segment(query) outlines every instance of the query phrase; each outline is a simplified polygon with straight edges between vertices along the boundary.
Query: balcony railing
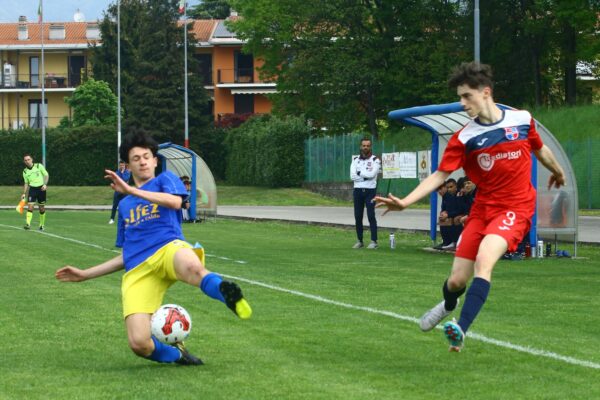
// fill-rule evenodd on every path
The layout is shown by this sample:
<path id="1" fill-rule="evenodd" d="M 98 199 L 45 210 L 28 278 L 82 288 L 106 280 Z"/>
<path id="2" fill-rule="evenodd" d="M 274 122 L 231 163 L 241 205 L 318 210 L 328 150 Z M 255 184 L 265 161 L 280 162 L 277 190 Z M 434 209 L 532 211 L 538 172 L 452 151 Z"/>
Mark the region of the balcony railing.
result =
<path id="1" fill-rule="evenodd" d="M 2 73 L 0 76 L 0 88 L 5 89 L 9 88 L 14 89 L 42 88 L 42 78 L 41 74 L 28 74 Z M 83 71 L 82 73 L 73 73 L 75 74 L 49 72 L 44 75 L 44 87 L 49 89 L 56 88 L 74 88 L 78 86 L 82 83 L 83 78 L 87 76 L 87 72 Z"/>
<path id="2" fill-rule="evenodd" d="M 239 68 L 237 69 L 217 69 L 217 81 L 219 84 L 226 83 L 254 83 L 254 68 Z"/>

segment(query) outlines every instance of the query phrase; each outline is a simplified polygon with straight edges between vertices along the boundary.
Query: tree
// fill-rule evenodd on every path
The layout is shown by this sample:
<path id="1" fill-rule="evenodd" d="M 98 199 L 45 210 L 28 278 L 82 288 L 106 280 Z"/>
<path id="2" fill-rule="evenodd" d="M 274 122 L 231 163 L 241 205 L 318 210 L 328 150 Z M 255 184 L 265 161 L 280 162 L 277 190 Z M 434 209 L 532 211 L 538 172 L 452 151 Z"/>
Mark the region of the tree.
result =
<path id="1" fill-rule="evenodd" d="M 197 5 L 188 11 L 190 17 L 196 19 L 223 19 L 227 18 L 230 14 L 230 6 L 226 0 L 203 0 Z"/>
<path id="2" fill-rule="evenodd" d="M 135 126 L 146 129 L 158 140 L 182 143 L 184 136 L 184 75 L 183 26 L 178 24 L 178 0 L 121 0 L 121 88 L 122 106 L 124 110 L 124 128 Z M 95 77 L 106 80 L 116 92 L 117 60 L 116 4 L 111 4 L 100 24 L 103 41 L 101 46 L 93 47 L 92 60 Z M 190 134 L 197 130 L 201 132 L 212 120 L 207 108 L 208 97 L 198 74 L 192 72 L 200 70 L 193 56 L 196 41 L 190 30 L 191 24 L 188 28 L 188 76 L 189 120 Z"/>
<path id="3" fill-rule="evenodd" d="M 378 120 L 387 118 L 387 113 L 394 108 L 448 98 L 445 82 L 448 67 L 461 59 L 461 47 L 449 42 L 457 33 L 457 3 L 449 1 L 422 1 L 399 0 L 393 1 L 369 0 L 356 1 L 334 0 L 325 2 L 318 0 L 231 0 L 230 3 L 243 17 L 228 24 L 246 42 L 244 49 L 265 61 L 260 71 L 264 77 L 276 80 L 279 94 L 272 96 L 276 113 L 304 115 L 318 128 L 322 127 L 333 133 L 364 129 L 378 136 Z"/>
<path id="4" fill-rule="evenodd" d="M 93 78 L 89 78 L 74 91 L 72 97 L 65 97 L 65 101 L 73 110 L 72 127 L 86 126 L 116 125 L 117 119 L 117 98 L 110 88 L 107 82 L 94 80 Z"/>

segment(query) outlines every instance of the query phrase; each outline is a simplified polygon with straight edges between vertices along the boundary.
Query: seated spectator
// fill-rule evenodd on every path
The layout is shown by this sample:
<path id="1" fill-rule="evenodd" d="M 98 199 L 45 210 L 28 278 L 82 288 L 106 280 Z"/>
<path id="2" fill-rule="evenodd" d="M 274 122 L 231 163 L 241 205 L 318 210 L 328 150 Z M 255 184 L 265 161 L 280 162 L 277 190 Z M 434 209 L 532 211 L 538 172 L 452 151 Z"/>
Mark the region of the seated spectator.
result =
<path id="1" fill-rule="evenodd" d="M 189 196 L 191 193 L 191 182 L 189 177 L 187 176 L 181 176 L 180 178 L 184 184 L 187 192 L 188 192 L 188 197 L 183 201 L 182 206 L 182 218 L 184 222 L 186 222 L 190 221 L 189 211 L 190 205 L 190 201 Z"/>
<path id="2" fill-rule="evenodd" d="M 468 216 L 475 197 L 476 191 L 476 186 L 469 178 L 465 176 L 463 181 L 463 185 L 462 194 L 459 198 L 460 198 L 460 203 L 461 211 L 459 216 L 455 217 L 454 221 L 455 225 L 464 225 Z"/>
<path id="3" fill-rule="evenodd" d="M 433 248 L 444 250 L 454 250 L 462 229 L 462 225 L 455 225 L 454 218 L 460 215 L 461 209 L 460 201 L 457 195 L 457 187 L 456 180 L 449 178 L 445 184 L 445 193 L 442 197 L 442 202 L 440 215 L 438 220 L 440 228 L 440 232 L 443 240 L 442 244 Z"/>

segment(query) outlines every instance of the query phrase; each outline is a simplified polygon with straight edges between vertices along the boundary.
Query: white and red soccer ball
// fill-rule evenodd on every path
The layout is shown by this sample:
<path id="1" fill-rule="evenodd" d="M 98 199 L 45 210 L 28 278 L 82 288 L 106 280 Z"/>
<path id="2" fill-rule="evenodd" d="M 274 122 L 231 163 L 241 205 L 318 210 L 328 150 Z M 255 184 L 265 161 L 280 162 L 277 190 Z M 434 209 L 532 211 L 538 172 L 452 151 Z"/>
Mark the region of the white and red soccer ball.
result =
<path id="1" fill-rule="evenodd" d="M 173 344 L 184 341 L 190 334 L 192 326 L 192 321 L 188 312 L 181 306 L 174 304 L 167 304 L 160 307 L 151 317 L 151 328 L 152 334 L 160 341 L 167 344 Z"/>

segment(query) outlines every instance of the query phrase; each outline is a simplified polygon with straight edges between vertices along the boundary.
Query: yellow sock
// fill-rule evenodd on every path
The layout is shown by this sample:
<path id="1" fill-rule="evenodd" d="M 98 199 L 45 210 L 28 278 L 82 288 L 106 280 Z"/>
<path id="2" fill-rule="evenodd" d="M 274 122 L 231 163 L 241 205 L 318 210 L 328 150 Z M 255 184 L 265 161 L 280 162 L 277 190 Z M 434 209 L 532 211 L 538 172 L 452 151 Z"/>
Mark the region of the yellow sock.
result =
<path id="1" fill-rule="evenodd" d="M 32 216 L 33 218 L 33 213 L 31 211 L 27 211 L 26 216 L 26 224 L 29 225 L 31 224 Z"/>
<path id="2" fill-rule="evenodd" d="M 46 215 L 45 212 L 44 213 L 40 213 L 40 226 L 44 226 L 45 224 Z"/>

